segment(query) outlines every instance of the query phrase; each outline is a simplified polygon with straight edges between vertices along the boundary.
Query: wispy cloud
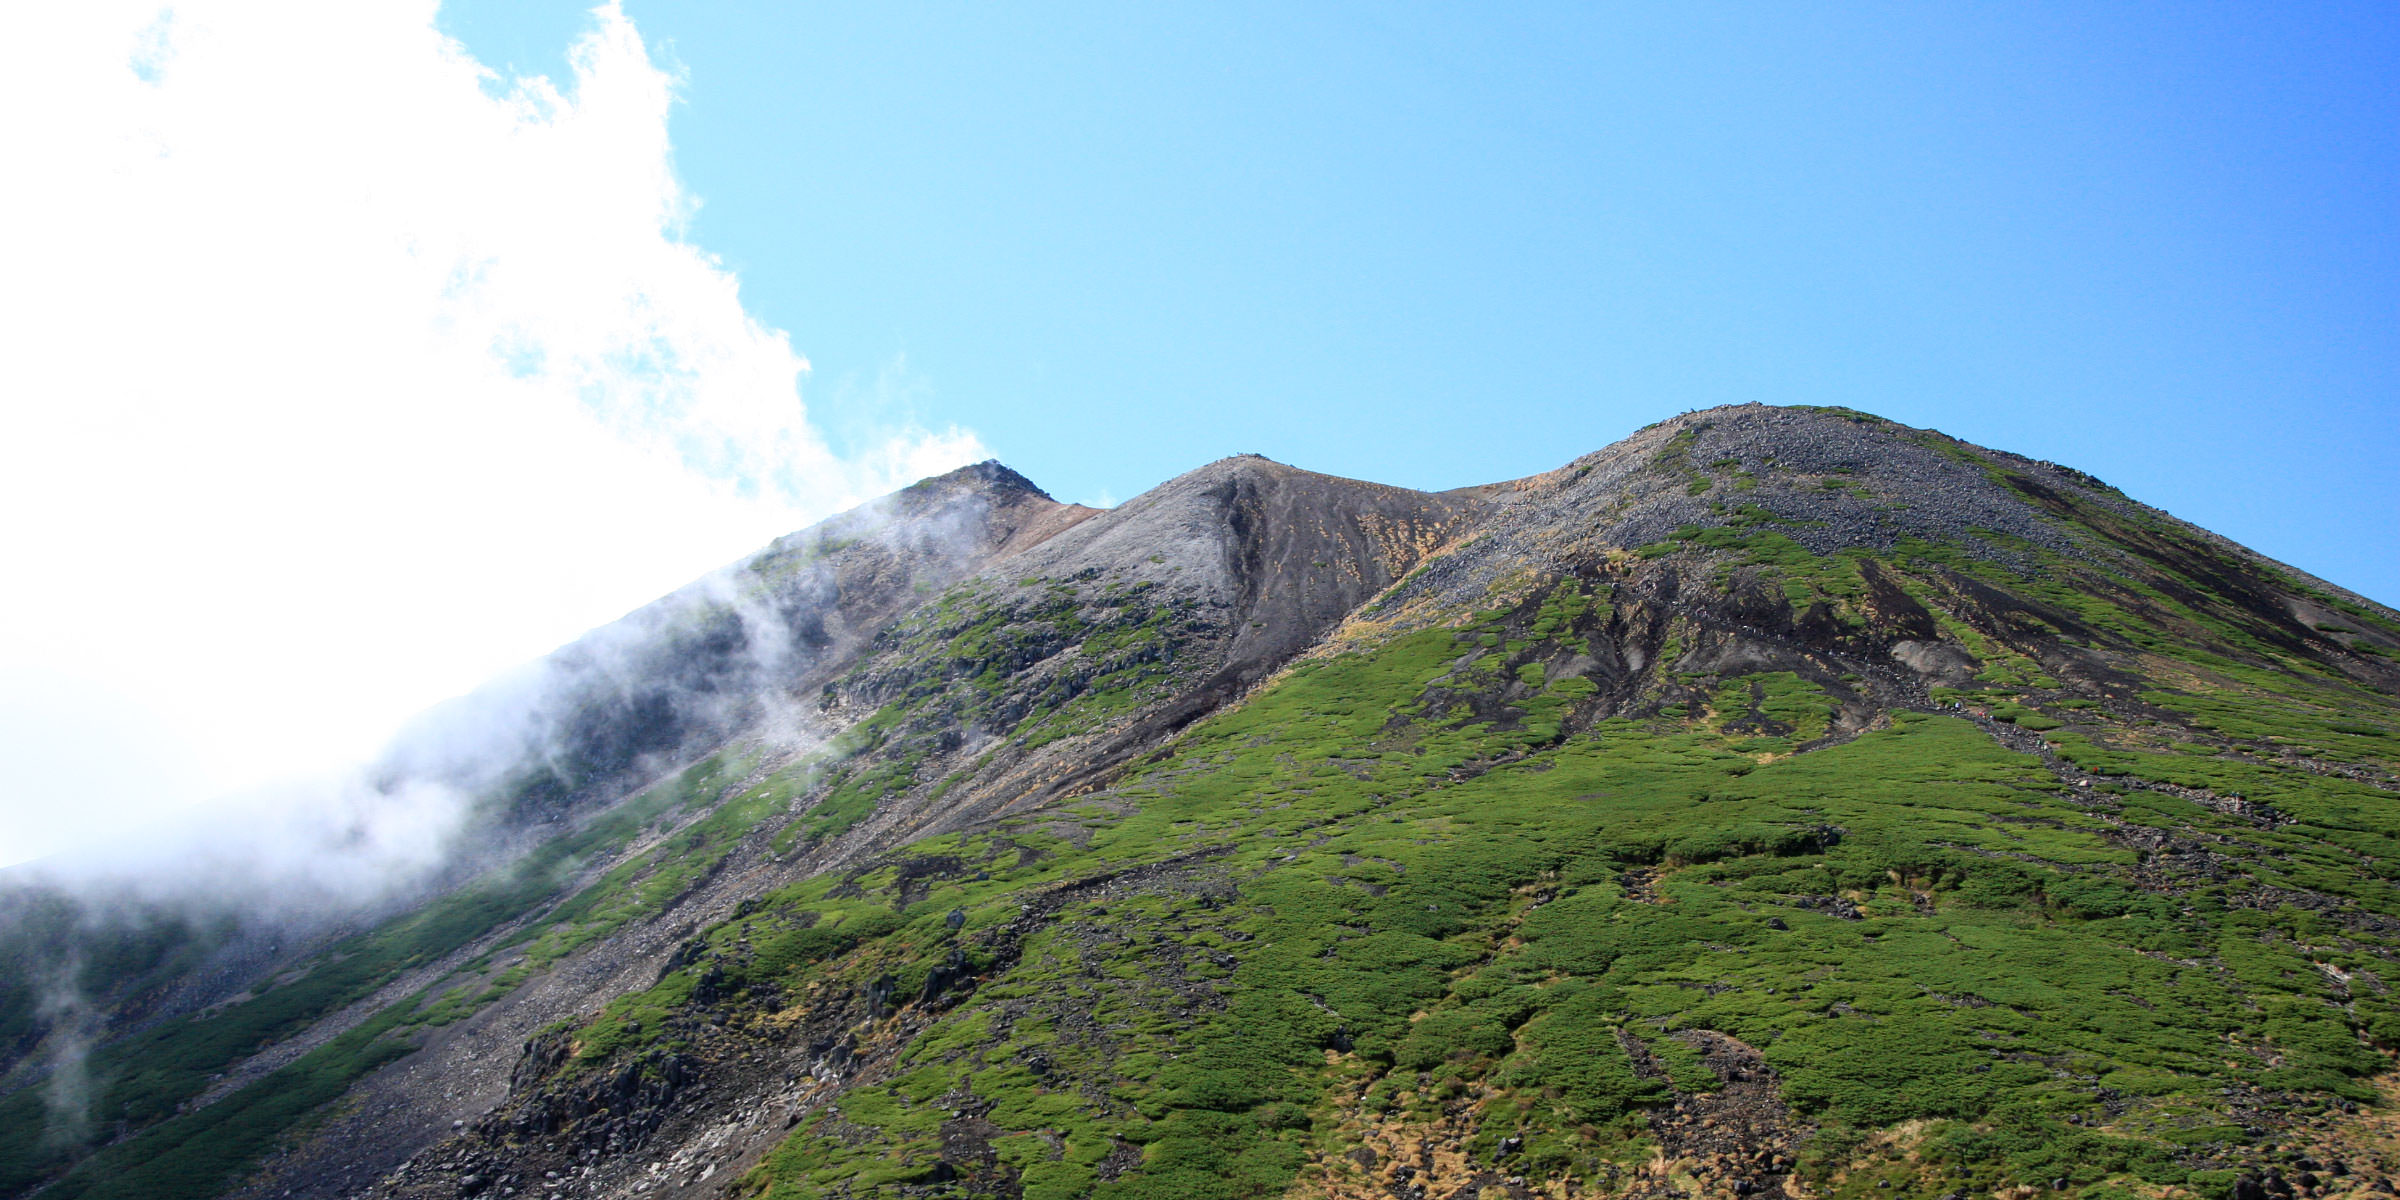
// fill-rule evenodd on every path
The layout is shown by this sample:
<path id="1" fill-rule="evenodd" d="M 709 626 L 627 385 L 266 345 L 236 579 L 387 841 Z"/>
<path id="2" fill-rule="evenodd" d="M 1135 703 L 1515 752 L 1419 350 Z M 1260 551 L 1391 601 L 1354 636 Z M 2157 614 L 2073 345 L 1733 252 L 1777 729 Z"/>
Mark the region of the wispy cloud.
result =
<path id="1" fill-rule="evenodd" d="M 800 400 L 805 359 L 745 309 L 733 273 L 683 234 L 696 201 L 674 174 L 668 124 L 677 86 L 613 3 L 596 9 L 565 80 L 498 78 L 434 29 L 434 3 L 190 2 L 35 6 L 0 47 L 0 149 L 15 181 L 0 194 L 0 385 L 11 398 L 0 468 L 16 583 L 0 602 L 0 710 L 49 714 L 40 732 L 1 728 L 0 863 L 53 847 L 66 837 L 201 795 L 360 757 L 403 716 L 799 524 L 984 453 L 970 432 L 889 426 L 831 449 Z"/>

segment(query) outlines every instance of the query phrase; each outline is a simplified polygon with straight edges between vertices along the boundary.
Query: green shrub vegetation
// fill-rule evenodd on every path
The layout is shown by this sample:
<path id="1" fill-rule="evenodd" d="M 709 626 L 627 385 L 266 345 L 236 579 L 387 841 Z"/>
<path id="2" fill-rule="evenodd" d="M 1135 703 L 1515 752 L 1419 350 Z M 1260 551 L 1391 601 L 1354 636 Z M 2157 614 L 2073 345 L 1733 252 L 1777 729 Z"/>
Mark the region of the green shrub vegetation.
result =
<path id="1" fill-rule="evenodd" d="M 2284 580 L 2345 617 L 2312 630 L 2240 595 L 2262 571 L 2097 486 L 2070 495 L 1938 434 L 1915 440 L 2043 506 L 2059 536 L 2040 542 L 1996 531 L 1812 553 L 1808 530 L 1756 504 L 1760 476 L 1731 457 L 1695 463 L 1702 424 L 1667 441 L 1652 465 L 1716 520 L 1552 574 L 1510 573 L 1443 625 L 1405 625 L 1296 664 L 1091 791 L 1049 808 L 857 857 L 878 811 L 929 803 L 1054 744 L 1105 733 L 1194 682 L 1207 656 L 1176 654 L 1209 617 L 1129 579 L 978 581 L 946 591 L 883 633 L 876 653 L 826 690 L 835 711 L 873 712 L 812 755 L 720 752 L 453 896 L 338 945 L 236 1005 L 158 1024 L 96 1054 L 95 1128 L 124 1131 L 49 1194 L 205 1196 L 305 1125 L 359 1078 L 579 950 L 665 913 L 738 854 L 844 864 L 755 898 L 689 940 L 653 985 L 561 1022 L 563 1081 L 703 1050 L 696 1029 L 769 1034 L 886 995 L 848 1034 L 884 1057 L 832 1091 L 737 1185 L 740 1195 L 798 1200 L 955 1185 L 943 1127 L 971 1107 L 1023 1196 L 1128 1200 L 1276 1196 L 1363 1119 L 1459 1127 L 1473 1159 L 1539 1180 L 1595 1179 L 1658 1154 L 1651 1106 L 1722 1085 L 1690 1040 L 1704 1031 L 1755 1047 L 1808 1140 L 1800 1171 L 1834 1200 L 1991 1192 L 2061 1180 L 2088 1200 L 2182 1187 L 2221 1196 L 2264 1121 L 2376 1101 L 2400 1034 L 2387 915 L 2400 911 L 2400 707 L 2362 664 L 2383 616 Z M 478 957 L 207 1108 L 186 1103 L 250 1054 L 474 946 Z M 131 980 L 169 975 L 210 932 L 166 928 L 127 938 L 111 961 Z M 0 1138 L 0 1194 L 26 1190 L 91 1149 Z M 1837 470 L 1805 491 L 1848 512 L 1879 501 L 1870 482 Z M 1949 648 L 1934 680 L 1892 667 L 1898 634 Z M 0 988 L 0 1041 L 29 1036 L 31 991 Z M 39 1126 L 38 1094 L 0 1100 L 0 1122 Z M 1877 1139 L 1907 1122 L 1905 1154 Z"/>
<path id="2" fill-rule="evenodd" d="M 2303 823 L 2267 829 L 2161 793 L 2110 793 L 2104 808 L 1962 718 L 1904 713 L 1851 741 L 1794 755 L 1829 728 L 1835 696 L 1791 671 L 1718 680 L 1706 715 L 1662 726 L 1624 717 L 1578 726 L 1559 685 L 1533 691 L 1496 721 L 1463 698 L 1504 650 L 1473 626 L 1402 636 L 1370 652 L 1304 664 L 1120 786 L 1079 852 L 1026 854 L 1043 836 L 1025 822 L 921 844 L 906 853 L 957 864 L 934 890 L 903 903 L 884 871 L 804 882 L 705 937 L 712 965 L 744 985 L 918 978 L 952 944 L 996 955 L 988 930 L 1093 865 L 1194 860 L 1221 889 L 1178 877 L 1098 906 L 1073 900 L 1028 934 L 965 1003 L 934 1015 L 889 1081 L 859 1086 L 795 1132 L 744 1183 L 750 1195 L 814 1198 L 932 1177 L 944 1108 L 974 1096 L 1029 1196 L 1247 1196 L 1279 1192 L 1351 1093 L 1393 1115 L 1429 1120 L 1460 1097 L 1495 1096 L 1479 1146 L 1513 1131 L 1544 1171 L 1581 1174 L 1641 1156 L 1641 1106 L 1665 1095 L 1622 1049 L 1638 1038 L 1678 1088 L 1712 1086 L 1697 1058 L 1664 1033 L 1713 1029 L 1761 1048 L 1796 1111 L 1828 1131 L 1816 1152 L 1900 1120 L 1932 1120 L 1920 1153 L 1975 1187 L 2058 1178 L 2217 1187 L 2187 1152 L 2240 1138 L 2229 1087 L 2367 1099 L 2384 1058 L 2361 1041 L 2400 1031 L 2389 1004 L 2334 994 L 2319 963 L 2365 968 L 2372 954 L 2316 914 L 2244 901 L 2251 886 L 2317 889 L 2384 911 L 2400 896 L 2361 867 L 2391 858 L 2400 822 L 2365 784 L 2345 790 L 2262 762 L 2108 750 L 2117 771 L 2261 796 Z M 2138 884 L 2118 829 L 2214 829 L 2258 846 L 2253 877 L 2166 895 Z M 587 1062 L 643 1050 L 690 985 L 688 975 L 622 1003 L 579 1035 Z M 1140 1171 L 1109 1181 L 1098 1165 L 1120 1146 L 1140 1147 Z M 755 950 L 793 931 L 830 930 L 806 949 Z M 2000 715 L 2055 732 L 2064 725 L 2019 704 Z M 1568 631 L 1554 590 L 1533 617 Z M 955 906 L 970 914 L 955 942 L 940 919 Z"/>

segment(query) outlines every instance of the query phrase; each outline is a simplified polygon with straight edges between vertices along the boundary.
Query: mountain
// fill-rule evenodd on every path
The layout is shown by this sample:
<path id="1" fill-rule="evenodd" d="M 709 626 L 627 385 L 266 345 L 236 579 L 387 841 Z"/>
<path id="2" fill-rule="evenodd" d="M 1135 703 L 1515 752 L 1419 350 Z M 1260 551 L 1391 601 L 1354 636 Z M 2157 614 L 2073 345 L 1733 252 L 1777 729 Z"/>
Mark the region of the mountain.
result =
<path id="1" fill-rule="evenodd" d="M 1438 494 L 1335 478 L 1247 456 L 1209 464 L 1105 513 L 1058 504 L 997 463 L 954 472 L 788 538 L 419 723 L 378 775 L 390 789 L 429 780 L 475 798 L 453 865 L 377 908 L 309 921 L 101 902 L 22 883 L 1 902 L 0 1196 L 127 1196 L 1792 1197 L 2264 1197 L 2388 1193 L 2399 1166 L 2400 614 L 2149 508 L 2087 475 L 1846 410 L 1737 406 L 1681 415 L 1538 477 Z"/>

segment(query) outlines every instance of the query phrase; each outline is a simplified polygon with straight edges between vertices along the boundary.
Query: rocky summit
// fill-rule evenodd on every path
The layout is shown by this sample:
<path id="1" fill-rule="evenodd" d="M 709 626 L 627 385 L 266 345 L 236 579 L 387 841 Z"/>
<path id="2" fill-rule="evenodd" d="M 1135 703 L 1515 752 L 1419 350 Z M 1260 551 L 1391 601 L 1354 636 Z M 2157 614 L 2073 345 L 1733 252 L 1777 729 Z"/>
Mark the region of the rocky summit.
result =
<path id="1" fill-rule="evenodd" d="M 89 895 L 20 879 L 0 900 L 0 1197 L 544 1197 L 1502 1198 L 1561 1197 L 2276 1198 L 2392 1193 L 2400 1160 L 2400 614 L 2175 519 L 2086 475 L 1846 410 L 1743 406 L 1683 414 L 1540 476 L 1438 494 L 1330 477 L 1247 456 L 1205 465 L 1108 512 L 1060 504 L 997 463 L 955 471 L 796 534 L 418 722 L 378 769 L 386 787 L 431 780 L 473 798 L 447 867 L 374 905 L 308 917 Z"/>

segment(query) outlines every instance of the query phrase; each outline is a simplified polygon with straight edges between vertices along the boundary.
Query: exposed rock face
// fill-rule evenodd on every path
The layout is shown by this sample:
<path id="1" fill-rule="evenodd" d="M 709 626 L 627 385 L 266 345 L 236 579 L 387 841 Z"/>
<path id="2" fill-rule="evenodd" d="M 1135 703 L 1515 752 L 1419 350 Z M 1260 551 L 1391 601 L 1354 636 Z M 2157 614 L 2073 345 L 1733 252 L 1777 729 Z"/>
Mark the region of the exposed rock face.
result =
<path id="1" fill-rule="evenodd" d="M 1105 610 L 1111 594 L 1144 593 L 1139 613 L 1176 613 L 1174 634 L 1159 645 L 1170 684 L 1098 738 L 1077 740 L 1071 762 L 1045 761 L 1040 770 L 971 789 L 1011 807 L 1036 806 L 1104 774 L 1193 721 L 1239 696 L 1308 647 L 1473 521 L 1485 505 L 1472 496 L 1432 494 L 1310 473 L 1257 457 L 1236 457 L 1188 472 L 978 578 L 983 605 L 1031 621 L 1059 604 L 1063 588 L 1084 613 Z M 1046 658 L 1014 665 L 1014 693 L 1030 696 L 1043 692 L 1054 671 L 1074 671 L 1080 664 Z M 962 797 L 958 817 L 987 816 L 991 806 Z M 880 703 L 896 694 L 888 687 L 868 697 Z M 901 663 L 901 674 L 916 683 L 914 664 Z"/>
<path id="2" fill-rule="evenodd" d="M 1151 582 L 1213 614 L 1212 625 L 1230 635 L 1216 678 L 1222 694 L 1252 684 L 1319 638 L 1481 515 L 1484 503 L 1468 495 L 1439 495 L 1310 473 L 1257 457 L 1236 457 L 1182 475 L 1030 554 L 1013 569 L 1044 579 L 1108 578 L 1133 584 Z"/>
<path id="3" fill-rule="evenodd" d="M 2400 1042 L 2400 906 L 2385 865 L 2400 860 L 2400 615 L 2167 518 L 2087 476 L 1849 412 L 1744 406 L 1683 415 L 1535 478 L 1435 494 L 1318 475 L 1250 456 L 1208 464 L 1105 513 L 1058 504 L 997 463 L 957 471 L 790 537 L 427 719 L 391 764 L 474 787 L 527 855 L 354 940 L 225 982 L 257 995 L 101 1050 L 101 1115 L 122 1128 L 64 1148 L 0 1135 L 0 1195 L 67 1176 L 56 1195 L 1069 1196 L 1328 1196 L 2009 1195 L 2092 1186 L 2268 1191 L 2338 1145 L 2344 1172 L 2309 1169 L 2324 1194 L 2369 1187 L 2400 1163 L 2377 1129 L 2382 1047 Z M 127 1018 L 175 966 L 154 951 L 105 1002 Z M 0 1031 L 26 1057 L 56 1030 L 27 1015 Z M 35 1071 L 21 1067 L 12 1112 L 39 1125 Z"/>

